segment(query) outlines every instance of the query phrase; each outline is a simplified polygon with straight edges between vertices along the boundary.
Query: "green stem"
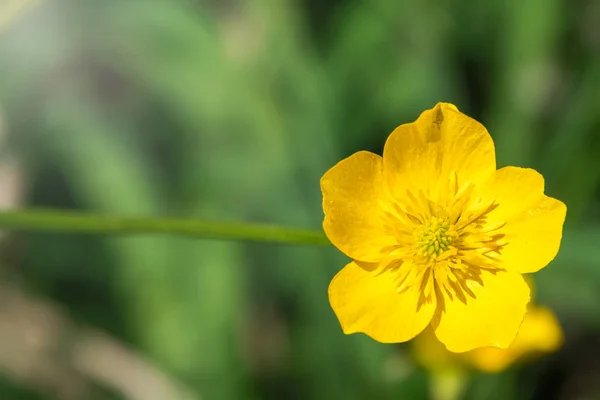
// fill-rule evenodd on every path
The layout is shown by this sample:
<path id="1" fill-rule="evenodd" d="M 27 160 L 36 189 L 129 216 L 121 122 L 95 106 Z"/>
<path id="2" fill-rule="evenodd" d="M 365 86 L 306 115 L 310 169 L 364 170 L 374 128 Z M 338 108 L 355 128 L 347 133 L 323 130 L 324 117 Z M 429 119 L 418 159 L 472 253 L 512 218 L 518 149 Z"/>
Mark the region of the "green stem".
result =
<path id="1" fill-rule="evenodd" d="M 125 217 L 110 215 L 101 215 L 75 211 L 44 209 L 25 209 L 10 211 L 0 211 L 0 229 L 24 231 L 78 232 L 85 233 L 108 234 L 159 234 L 182 235 L 205 238 L 267 242 L 310 245 L 329 245 L 330 243 L 324 234 L 320 231 L 256 224 L 211 222 L 193 219 L 158 218 L 150 217 Z"/>

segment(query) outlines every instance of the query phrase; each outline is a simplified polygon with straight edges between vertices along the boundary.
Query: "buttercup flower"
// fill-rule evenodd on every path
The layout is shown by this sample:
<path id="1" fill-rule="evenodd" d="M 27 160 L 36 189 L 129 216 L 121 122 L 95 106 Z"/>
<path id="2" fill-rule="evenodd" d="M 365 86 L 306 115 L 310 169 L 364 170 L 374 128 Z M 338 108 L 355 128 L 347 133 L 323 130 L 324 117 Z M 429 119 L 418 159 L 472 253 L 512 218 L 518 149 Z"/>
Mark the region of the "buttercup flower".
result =
<path id="1" fill-rule="evenodd" d="M 431 324 L 437 338 L 452 352 L 463 352 L 479 347 L 491 346 L 505 348 L 511 344 L 523 319 L 529 299 L 529 289 L 520 274 L 536 272 L 548 264 L 558 252 L 566 210 L 562 202 L 544 195 L 544 180 L 535 170 L 514 167 L 496 168 L 494 146 L 490 135 L 481 124 L 458 111 L 453 104 L 439 103 L 433 109 L 423 112 L 415 122 L 399 126 L 387 140 L 382 157 L 366 151 L 359 152 L 341 161 L 327 172 L 321 180 L 325 216 L 323 224 L 324 230 L 331 242 L 353 260 L 334 277 L 329 288 L 329 299 L 345 333 L 363 332 L 378 341 L 388 343 L 409 341 Z"/>
<path id="2" fill-rule="evenodd" d="M 495 373 L 503 371 L 515 363 L 519 362 L 556 351 L 562 345 L 563 334 L 560 326 L 552 311 L 544 307 L 534 305 L 530 303 L 519 332 L 511 345 L 506 349 L 491 347 L 478 348 L 464 353 L 451 353 L 437 340 L 433 331 L 429 328 L 415 338 L 413 342 L 412 351 L 416 361 L 429 371 L 429 385 L 432 399 L 447 400 L 462 398 L 469 379 L 469 369 L 475 368 L 488 373 Z"/>
<path id="3" fill-rule="evenodd" d="M 503 371 L 515 363 L 537 356 L 554 352 L 563 344 L 563 333 L 557 319 L 549 308 L 530 304 L 518 334 L 512 344 L 506 349 L 491 347 L 478 348 L 465 353 L 458 354 L 447 351 L 444 347 L 435 337 L 432 331 L 428 329 L 414 339 L 413 352 L 418 362 L 433 373 L 443 372 L 449 370 L 458 370 L 472 367 L 490 373 Z"/>
<path id="4" fill-rule="evenodd" d="M 506 349 L 500 349 L 492 347 L 487 347 L 475 349 L 465 354 L 469 363 L 479 369 L 488 372 L 498 372 L 506 369 L 515 362 L 546 353 L 551 353 L 555 351 L 562 345 L 563 339 L 563 334 L 560 326 L 555 316 L 550 309 L 542 306 L 530 306 L 517 335 L 512 344 Z"/>

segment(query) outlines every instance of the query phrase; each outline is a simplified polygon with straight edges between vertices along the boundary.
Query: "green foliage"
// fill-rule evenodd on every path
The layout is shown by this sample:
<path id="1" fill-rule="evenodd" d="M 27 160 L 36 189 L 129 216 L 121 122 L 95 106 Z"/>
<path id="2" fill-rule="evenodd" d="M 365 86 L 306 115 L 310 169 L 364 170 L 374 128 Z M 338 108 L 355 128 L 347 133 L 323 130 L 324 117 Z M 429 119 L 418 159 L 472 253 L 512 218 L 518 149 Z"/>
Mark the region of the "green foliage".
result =
<path id="1" fill-rule="evenodd" d="M 482 121 L 496 140 L 499 164 L 535 167 L 545 176 L 549 194 L 565 201 L 569 208 L 563 248 L 555 261 L 538 276 L 538 300 L 555 308 L 567 331 L 567 347 L 548 367 L 475 378 L 467 398 L 552 398 L 543 388 L 550 369 L 568 370 L 569 347 L 600 331 L 600 157 L 600 90 L 597 30 L 586 10 L 600 7 L 591 0 L 579 8 L 564 0 L 522 2 L 354 0 L 350 1 L 197 0 L 193 1 L 45 0 L 0 36 L 0 110 L 8 128 L 10 148 L 25 164 L 30 205 L 67 207 L 137 216 L 150 215 L 260 222 L 319 229 L 322 217 L 319 178 L 332 164 L 362 148 L 379 152 L 386 137 L 396 125 L 410 121 L 439 101 L 448 101 Z M 301 248 L 163 237 L 93 238 L 29 235 L 18 270 L 28 289 L 59 301 L 76 321 L 104 329 L 130 345 L 204 399 L 358 399 L 427 398 L 426 377 L 411 361 L 404 347 L 378 344 L 361 335 L 344 336 L 327 302 L 327 287 L 332 275 L 347 262 L 334 248 Z"/>

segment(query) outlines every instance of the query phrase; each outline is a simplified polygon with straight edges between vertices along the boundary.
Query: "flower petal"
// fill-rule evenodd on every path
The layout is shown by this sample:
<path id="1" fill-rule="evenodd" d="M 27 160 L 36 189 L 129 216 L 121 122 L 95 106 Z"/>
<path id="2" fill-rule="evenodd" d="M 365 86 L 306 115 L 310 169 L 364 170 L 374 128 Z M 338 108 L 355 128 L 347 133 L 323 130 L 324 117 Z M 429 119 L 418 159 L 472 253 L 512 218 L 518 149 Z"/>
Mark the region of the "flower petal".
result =
<path id="1" fill-rule="evenodd" d="M 436 371 L 461 368 L 462 361 L 456 353 L 449 352 L 446 348 L 437 338 L 432 328 L 428 327 L 412 341 L 412 351 L 414 359 L 424 367 L 431 371 Z"/>
<path id="2" fill-rule="evenodd" d="M 378 262 L 385 254 L 382 249 L 395 245 L 394 237 L 385 233 L 382 220 L 383 210 L 380 205 L 383 197 L 383 164 L 381 156 L 365 151 L 361 151 L 341 161 L 329 170 L 321 179 L 321 188 L 323 195 L 323 208 L 325 215 L 323 226 L 325 233 L 334 245 L 351 258 L 367 262 Z"/>
<path id="3" fill-rule="evenodd" d="M 506 222 L 506 226 L 499 231 L 506 236 L 502 239 L 508 243 L 500 252 L 501 267 L 521 273 L 531 273 L 540 270 L 553 260 L 558 252 L 562 236 L 562 229 L 566 214 L 566 206 L 560 201 L 544 195 L 544 178 L 534 170 L 514 167 L 506 167 L 497 171 L 484 186 L 481 191 L 482 195 L 496 202 L 499 206 L 488 215 L 488 220 L 491 224 L 499 222 Z"/>
<path id="4" fill-rule="evenodd" d="M 423 112 L 415 122 L 402 125 L 395 129 L 386 142 L 383 155 L 386 180 L 398 199 L 402 199 L 406 190 L 428 189 L 431 196 L 443 196 L 448 180 L 455 173 L 457 177 L 459 186 L 470 180 L 470 182 L 482 182 L 496 170 L 494 145 L 491 137 L 483 125 L 462 113 L 452 104 L 438 103 L 434 108 Z"/>
<path id="5" fill-rule="evenodd" d="M 528 286 L 520 274 L 513 272 L 498 271 L 494 273 L 483 271 L 481 277 L 483 285 L 471 280 L 465 282 L 475 297 L 467 296 L 464 303 L 456 297 L 452 300 L 446 297 L 438 300 L 438 312 L 431 322 L 438 339 L 446 345 L 447 349 L 453 352 L 465 352 L 475 348 L 489 346 L 506 348 L 511 344 L 517 333 L 526 311 L 526 306 L 530 299 L 530 292 Z"/>
<path id="6" fill-rule="evenodd" d="M 402 293 L 397 293 L 397 286 L 394 282 L 394 276 L 392 271 L 386 271 L 376 276 L 352 261 L 334 277 L 329 286 L 329 297 L 330 303 L 341 324 L 344 333 L 348 334 L 362 332 L 381 343 L 395 343 L 408 341 L 424 330 L 431 320 L 436 307 L 435 296 L 426 302 L 421 301 L 420 294 L 417 288 L 410 289 Z"/>
<path id="7" fill-rule="evenodd" d="M 551 352 L 557 350 L 562 344 L 564 339 L 562 330 L 559 322 L 557 318 L 549 308 L 540 306 L 534 306 L 529 308 L 520 330 L 519 334 L 515 340 L 515 344 L 529 351 Z"/>

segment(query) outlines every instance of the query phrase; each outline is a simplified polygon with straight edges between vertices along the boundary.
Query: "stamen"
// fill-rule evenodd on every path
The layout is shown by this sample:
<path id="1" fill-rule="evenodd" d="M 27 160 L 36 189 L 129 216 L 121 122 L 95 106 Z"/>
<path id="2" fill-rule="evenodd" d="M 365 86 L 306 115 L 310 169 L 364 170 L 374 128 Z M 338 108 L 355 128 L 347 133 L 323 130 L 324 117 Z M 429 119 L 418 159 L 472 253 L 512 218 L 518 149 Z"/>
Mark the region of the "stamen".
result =
<path id="1" fill-rule="evenodd" d="M 496 273 L 502 270 L 499 264 L 499 257 L 502 250 L 508 243 L 502 230 L 507 224 L 501 221 L 488 221 L 488 215 L 499 206 L 494 201 L 481 198 L 473 198 L 474 184 L 470 182 L 459 182 L 457 174 L 453 171 L 448 177 L 448 182 L 437 191 L 406 191 L 405 201 L 385 208 L 383 224 L 387 232 L 396 238 L 398 244 L 385 250 L 387 254 L 373 273 L 378 275 L 386 271 L 393 275 L 394 284 L 398 293 L 402 293 L 412 288 L 417 290 L 424 302 L 435 294 L 465 303 L 476 296 L 469 281 L 483 285 L 482 274 L 486 272 Z"/>
<path id="2" fill-rule="evenodd" d="M 458 236 L 453 226 L 450 225 L 445 219 L 437 217 L 433 217 L 425 224 L 420 227 L 415 234 L 417 250 L 417 254 L 429 261 L 434 260 L 447 251 L 457 238 Z"/>

